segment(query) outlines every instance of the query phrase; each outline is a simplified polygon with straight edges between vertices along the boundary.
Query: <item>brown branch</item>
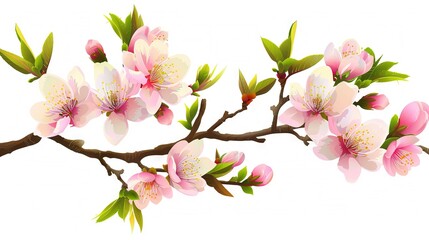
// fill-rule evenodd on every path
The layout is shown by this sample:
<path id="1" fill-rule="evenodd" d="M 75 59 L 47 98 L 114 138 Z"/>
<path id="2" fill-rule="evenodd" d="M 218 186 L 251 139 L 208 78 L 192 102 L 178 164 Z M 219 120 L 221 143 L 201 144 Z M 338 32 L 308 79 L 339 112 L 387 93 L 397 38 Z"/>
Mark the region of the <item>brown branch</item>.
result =
<path id="1" fill-rule="evenodd" d="M 125 173 L 123 169 L 119 170 L 114 169 L 108 164 L 107 163 L 103 158 L 99 158 L 100 163 L 105 167 L 109 176 L 112 176 L 110 175 L 114 174 L 118 180 L 122 183 L 122 188 L 127 190 L 128 186 L 124 180 L 122 179 L 121 174 Z"/>
<path id="2" fill-rule="evenodd" d="M 37 144 L 41 139 L 41 137 L 37 136 L 32 133 L 18 140 L 1 143 L 0 144 L 0 157 L 4 155 L 9 154 L 16 150 Z"/>
<path id="3" fill-rule="evenodd" d="M 206 108 L 206 99 L 202 99 L 201 102 L 199 112 L 197 117 L 192 127 L 190 132 L 186 138 L 185 139 L 189 142 L 193 137 L 197 131 L 201 123 L 202 119 L 203 116 Z"/>
<path id="4" fill-rule="evenodd" d="M 222 117 L 211 126 L 207 131 L 207 132 L 211 132 L 215 130 L 218 127 L 224 123 L 227 119 L 232 118 L 237 115 L 237 114 L 242 112 L 246 110 L 247 110 L 247 106 L 244 104 L 242 104 L 242 108 L 238 110 L 233 113 L 230 114 L 228 111 L 225 111 Z"/>
<path id="5" fill-rule="evenodd" d="M 424 151 L 422 152 L 424 152 L 429 155 L 429 148 L 421 145 L 418 146 Z"/>
<path id="6" fill-rule="evenodd" d="M 277 105 L 275 106 L 271 106 L 270 110 L 271 109 L 273 113 L 273 119 L 272 123 L 271 128 L 273 131 L 277 128 L 278 115 L 281 108 L 285 103 L 289 101 L 289 96 L 285 97 L 283 97 L 284 93 L 284 89 L 286 84 L 287 78 L 290 76 L 287 76 L 284 82 L 281 83 L 281 87 L 279 95 L 279 99 Z"/>

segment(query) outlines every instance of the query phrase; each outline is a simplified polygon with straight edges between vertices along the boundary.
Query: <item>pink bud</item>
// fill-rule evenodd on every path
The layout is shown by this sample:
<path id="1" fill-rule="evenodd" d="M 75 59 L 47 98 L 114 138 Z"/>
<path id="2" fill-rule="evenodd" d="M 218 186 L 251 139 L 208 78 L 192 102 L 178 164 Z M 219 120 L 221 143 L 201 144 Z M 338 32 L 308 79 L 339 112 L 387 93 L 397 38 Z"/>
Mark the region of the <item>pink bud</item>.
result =
<path id="1" fill-rule="evenodd" d="M 400 115 L 398 129 L 405 128 L 399 132 L 404 135 L 416 135 L 422 132 L 425 128 L 429 120 L 429 105 L 423 102 L 419 102 L 415 101 L 416 102 L 412 102 L 405 106 Z"/>
<path id="2" fill-rule="evenodd" d="M 389 105 L 389 102 L 387 97 L 383 94 L 371 93 L 372 94 L 368 94 L 363 97 L 358 101 L 358 105 L 364 109 L 370 110 L 374 109 L 378 110 L 382 110 Z"/>
<path id="3" fill-rule="evenodd" d="M 169 108 L 167 105 L 163 104 L 161 106 L 155 115 L 155 116 L 160 124 L 166 125 L 170 125 L 172 122 L 174 114 L 173 113 Z"/>
<path id="4" fill-rule="evenodd" d="M 106 56 L 104 52 L 104 50 L 101 44 L 96 40 L 88 40 L 88 41 L 85 48 L 87 53 L 88 54 L 89 54 L 91 59 L 94 63 L 99 62 L 103 62 L 107 61 Z"/>
<path id="5" fill-rule="evenodd" d="M 233 167 L 237 167 L 237 166 L 241 165 L 244 160 L 245 156 L 244 153 L 235 151 L 227 153 L 222 159 L 221 162 L 225 163 L 228 162 L 234 162 Z"/>
<path id="6" fill-rule="evenodd" d="M 268 184 L 272 179 L 273 175 L 273 171 L 272 171 L 271 167 L 268 166 L 264 164 L 261 164 L 254 168 L 254 169 L 251 174 L 250 178 L 252 179 L 252 183 L 256 186 L 264 186 Z"/>

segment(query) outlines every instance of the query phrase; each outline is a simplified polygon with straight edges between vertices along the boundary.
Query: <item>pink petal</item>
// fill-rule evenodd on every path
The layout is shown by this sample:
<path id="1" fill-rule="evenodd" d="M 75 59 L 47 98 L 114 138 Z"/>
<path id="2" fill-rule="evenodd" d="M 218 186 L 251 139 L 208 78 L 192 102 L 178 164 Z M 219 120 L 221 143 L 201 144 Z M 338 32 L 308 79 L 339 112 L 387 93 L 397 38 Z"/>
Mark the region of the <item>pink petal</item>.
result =
<path id="1" fill-rule="evenodd" d="M 148 113 L 152 115 L 156 113 L 160 107 L 161 105 L 161 97 L 159 93 L 155 90 L 147 87 L 143 87 L 140 91 L 140 96 L 142 99 L 146 104 L 146 106 Z"/>
<path id="2" fill-rule="evenodd" d="M 397 142 L 397 144 L 396 148 L 402 148 L 406 146 L 412 145 L 418 142 L 420 140 L 415 136 L 411 135 L 409 136 L 404 136 L 395 141 Z"/>
<path id="3" fill-rule="evenodd" d="M 104 134 L 106 138 L 111 144 L 116 145 L 125 137 L 128 131 L 128 124 L 125 115 L 122 114 L 118 114 L 114 112 L 111 112 L 109 116 L 106 120 L 104 127 Z"/>
<path id="4" fill-rule="evenodd" d="M 323 160 L 332 160 L 340 157 L 343 153 L 342 144 L 339 139 L 338 137 L 332 136 L 329 136 L 322 138 L 313 149 L 313 151 L 317 157 L 318 157 Z"/>
<path id="5" fill-rule="evenodd" d="M 347 181 L 349 182 L 353 182 L 357 181 L 357 180 L 360 175 L 361 170 L 361 166 L 359 164 L 353 156 L 349 154 L 345 154 L 340 157 L 338 164 L 338 167 L 340 171 L 344 174 Z"/>
<path id="6" fill-rule="evenodd" d="M 361 156 L 357 156 L 356 159 L 360 165 L 362 167 L 370 171 L 375 171 L 379 169 L 381 167 L 382 163 L 382 158 L 385 151 L 384 149 L 377 149 L 377 150 L 369 154 Z"/>
<path id="7" fill-rule="evenodd" d="M 360 46 L 356 40 L 352 39 L 348 39 L 344 41 L 341 47 L 341 51 L 343 59 L 344 58 L 349 56 L 358 55 L 361 51 Z"/>
<path id="8" fill-rule="evenodd" d="M 305 93 L 303 88 L 299 84 L 295 83 L 291 83 L 290 86 L 290 100 L 293 106 L 299 111 L 301 111 L 306 112 L 310 110 L 308 107 L 306 102 L 304 98 Z"/>
<path id="9" fill-rule="evenodd" d="M 306 103 L 314 109 L 321 110 L 325 103 L 330 97 L 334 88 L 334 82 L 332 81 L 333 77 L 332 73 L 329 67 L 323 66 L 315 69 L 307 79 L 305 97 Z M 314 100 L 318 100 L 317 102 L 321 101 L 320 106 L 317 106 L 317 104 L 314 104 Z"/>
<path id="10" fill-rule="evenodd" d="M 46 102 L 39 102 L 35 104 L 34 104 L 31 109 L 30 112 L 32 117 L 37 121 L 41 123 L 46 123 L 44 124 L 55 122 L 55 120 L 59 118 L 60 116 L 57 114 L 52 114 L 47 112 L 47 107 L 45 106 Z"/>
<path id="11" fill-rule="evenodd" d="M 76 98 L 78 102 L 82 102 L 86 100 L 90 91 L 89 84 L 85 81 L 83 73 L 79 67 L 75 67 L 69 72 L 68 77 L 68 82 L 71 89 L 75 98 Z"/>
<path id="12" fill-rule="evenodd" d="M 130 83 L 140 85 L 144 84 L 143 85 L 147 83 L 147 79 L 145 74 L 139 71 L 134 71 L 130 69 L 125 68 L 125 74 L 126 78 Z"/>
<path id="13" fill-rule="evenodd" d="M 330 131 L 334 134 L 338 136 L 341 136 L 350 131 L 353 126 L 359 126 L 361 122 L 361 116 L 359 111 L 357 107 L 353 105 L 351 105 L 351 106 L 345 109 L 341 114 L 336 116 L 328 117 L 329 127 Z"/>
<path id="14" fill-rule="evenodd" d="M 137 208 L 141 210 L 145 208 L 149 203 L 150 199 L 149 201 L 149 198 L 145 197 L 146 198 L 140 198 L 139 200 L 135 201 L 134 202 Z"/>
<path id="15" fill-rule="evenodd" d="M 186 181 L 182 181 L 178 184 L 179 183 L 173 183 L 172 186 L 176 189 L 182 193 L 186 195 L 193 196 L 197 195 L 198 194 L 198 190 L 190 183 Z"/>
<path id="16" fill-rule="evenodd" d="M 305 129 L 308 136 L 317 144 L 318 140 L 320 140 L 322 137 L 327 136 L 329 128 L 328 123 L 325 119 L 324 120 L 320 114 L 310 114 L 307 119 L 305 125 Z"/>
<path id="17" fill-rule="evenodd" d="M 350 135 L 354 135 L 358 134 L 358 138 L 365 139 L 356 143 L 360 153 L 368 153 L 376 150 L 382 145 L 385 140 L 388 133 L 388 127 L 386 123 L 381 120 L 375 119 L 364 122 L 358 129 L 359 133 Z M 349 135 L 351 139 L 351 136 Z"/>
<path id="18" fill-rule="evenodd" d="M 356 96 L 358 92 L 358 89 L 356 85 L 351 84 L 344 82 L 342 82 L 336 86 L 327 105 L 329 106 L 329 107 L 325 113 L 329 116 L 332 116 L 340 114 L 348 107 L 352 105 Z"/>
<path id="19" fill-rule="evenodd" d="M 79 127 L 83 127 L 84 126 L 92 119 L 101 115 L 101 112 L 95 103 L 93 102 L 92 97 L 89 97 L 84 103 L 80 104 L 74 107 L 72 119 L 73 126 Z"/>
<path id="20" fill-rule="evenodd" d="M 153 64 L 153 66 L 157 65 L 166 60 L 168 56 L 168 46 L 166 42 L 161 40 L 154 40 L 149 46 L 149 53 L 148 51 L 149 57 L 148 62 Z"/>
<path id="21" fill-rule="evenodd" d="M 189 158 L 195 158 L 199 157 L 203 150 L 204 145 L 203 140 L 197 139 L 191 142 L 186 146 L 185 146 L 180 154 L 180 156 L 182 159 Z"/>
<path id="22" fill-rule="evenodd" d="M 127 120 L 133 121 L 136 122 L 141 121 L 148 117 L 149 113 L 147 112 L 145 104 L 141 98 L 129 98 L 121 107 L 119 111 L 124 113 Z"/>
<path id="23" fill-rule="evenodd" d="M 70 119 L 69 117 L 65 117 L 58 120 L 58 121 L 53 123 L 47 124 L 42 123 L 37 126 L 36 134 L 42 137 L 52 137 L 61 134 L 69 124 L 70 123 Z"/>
<path id="24" fill-rule="evenodd" d="M 279 116 L 279 120 L 283 123 L 289 125 L 293 127 L 299 127 L 303 125 L 305 121 L 307 113 L 307 112 L 298 111 L 295 107 L 290 107 L 283 113 Z"/>
<path id="25" fill-rule="evenodd" d="M 341 56 L 338 50 L 334 48 L 334 44 L 332 43 L 330 43 L 327 47 L 324 53 L 324 60 L 327 66 L 329 66 L 331 69 L 333 74 L 335 75 L 338 69 L 339 64 L 340 66 Z"/>
<path id="26" fill-rule="evenodd" d="M 176 104 L 183 98 L 192 94 L 192 90 L 186 83 L 182 83 L 182 82 L 175 85 L 164 89 L 160 89 L 159 93 L 164 101 L 171 104 Z"/>
<path id="27" fill-rule="evenodd" d="M 134 33 L 130 41 L 130 43 L 128 49 L 129 52 L 134 52 L 134 46 L 137 40 L 141 39 L 147 42 L 148 41 L 149 27 L 145 26 L 141 26 L 143 27 L 138 28 Z"/>
<path id="28" fill-rule="evenodd" d="M 35 134 L 41 137 L 50 137 L 52 134 L 55 128 L 56 123 L 51 124 L 41 123 L 37 125 L 36 129 Z"/>
<path id="29" fill-rule="evenodd" d="M 140 182 L 144 182 L 146 183 L 155 181 L 155 175 L 151 173 L 147 172 L 141 172 L 136 174 L 135 174 L 128 179 L 127 183 L 129 187 L 129 188 L 133 189 L 136 184 Z"/>
<path id="30" fill-rule="evenodd" d="M 168 163 L 168 174 L 171 180 L 172 181 L 178 183 L 181 181 L 181 180 L 177 173 L 176 159 L 174 158 L 178 158 L 178 155 L 176 154 L 174 154 L 175 156 L 169 154 L 167 158 L 168 160 L 167 165 Z"/>
<path id="31" fill-rule="evenodd" d="M 190 61 L 188 57 L 184 55 L 175 55 L 170 57 L 159 65 L 155 72 L 152 72 L 150 76 L 155 75 L 157 76 L 158 85 L 163 86 L 167 86 L 176 84 L 183 79 L 189 69 Z"/>

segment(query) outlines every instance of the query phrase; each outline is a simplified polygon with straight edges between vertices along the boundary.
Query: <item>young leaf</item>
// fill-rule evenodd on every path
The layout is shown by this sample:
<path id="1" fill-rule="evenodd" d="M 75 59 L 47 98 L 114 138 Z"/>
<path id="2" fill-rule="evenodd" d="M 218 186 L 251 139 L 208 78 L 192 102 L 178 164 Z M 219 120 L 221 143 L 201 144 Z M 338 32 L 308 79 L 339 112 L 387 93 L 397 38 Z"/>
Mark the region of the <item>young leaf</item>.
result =
<path id="1" fill-rule="evenodd" d="M 123 38 L 123 42 L 129 44 L 132 36 L 132 23 L 131 14 L 129 14 L 125 19 L 124 25 Z"/>
<path id="2" fill-rule="evenodd" d="M 297 60 L 292 58 L 288 58 L 286 59 L 282 62 L 283 68 L 284 66 L 284 71 L 287 72 L 291 65 L 292 65 L 297 62 Z"/>
<path id="3" fill-rule="evenodd" d="M 387 149 L 391 142 L 392 142 L 400 138 L 398 137 L 391 137 L 387 139 L 386 139 L 384 143 L 382 144 L 381 148 L 386 149 Z"/>
<path id="4" fill-rule="evenodd" d="M 397 127 L 399 122 L 399 119 L 398 115 L 395 114 L 391 119 L 390 122 L 389 129 L 389 133 L 391 133 L 396 130 Z"/>
<path id="5" fill-rule="evenodd" d="M 53 50 L 53 43 L 54 45 L 53 38 L 53 33 L 51 32 L 47 37 L 43 45 L 42 52 L 41 54 L 43 59 L 44 65 L 44 66 L 48 67 L 50 62 Z"/>
<path id="6" fill-rule="evenodd" d="M 375 59 L 375 55 L 372 49 L 368 47 L 363 50 L 365 51 L 372 56 L 373 56 L 374 60 Z"/>
<path id="7" fill-rule="evenodd" d="M 212 175 L 216 178 L 222 177 L 223 176 L 229 173 L 233 169 L 232 165 L 235 164 L 232 162 L 227 162 L 223 163 L 219 163 L 211 170 L 206 174 L 208 174 Z"/>
<path id="8" fill-rule="evenodd" d="M 186 113 L 186 120 L 190 125 L 192 121 L 190 113 L 190 109 L 185 103 Z"/>
<path id="9" fill-rule="evenodd" d="M 304 58 L 295 62 L 289 67 L 288 71 L 290 75 L 294 74 L 307 69 L 313 66 L 319 62 L 323 57 L 323 55 L 322 54 L 319 54 L 315 55 L 311 55 Z"/>
<path id="10" fill-rule="evenodd" d="M 246 178 L 247 174 L 247 167 L 245 167 L 241 169 L 238 173 L 237 178 L 237 182 L 240 182 Z"/>
<path id="11" fill-rule="evenodd" d="M 383 62 L 376 66 L 373 71 L 375 72 L 373 73 L 377 73 L 379 71 L 387 71 L 392 67 L 397 64 L 397 62 L 393 62 L 387 61 L 385 62 Z"/>
<path id="12" fill-rule="evenodd" d="M 131 231 L 135 230 L 134 229 L 135 222 L 135 218 L 133 208 L 134 207 L 130 207 L 129 221 L 130 223 Z"/>
<path id="13" fill-rule="evenodd" d="M 244 94 L 250 93 L 250 90 L 244 77 L 240 69 L 239 72 L 239 88 L 241 93 Z"/>
<path id="14" fill-rule="evenodd" d="M 267 93 L 274 85 L 276 81 L 276 79 L 274 78 L 269 78 L 264 80 L 263 80 L 256 85 L 255 91 L 256 95 L 261 95 Z"/>
<path id="15" fill-rule="evenodd" d="M 297 25 L 297 21 L 295 21 L 291 26 L 289 32 L 289 38 L 287 39 L 290 39 L 290 51 L 289 56 L 291 55 L 293 48 L 295 36 Z"/>
<path id="16" fill-rule="evenodd" d="M 112 202 L 104 209 L 103 210 L 98 216 L 97 214 L 97 218 L 96 223 L 101 222 L 106 220 L 115 214 L 118 210 L 119 205 L 118 204 L 118 199 Z"/>
<path id="17" fill-rule="evenodd" d="M 216 83 L 221 77 L 225 71 L 226 69 L 226 67 L 220 72 L 204 86 L 204 89 L 206 89 L 210 87 Z M 210 78 L 213 73 L 214 73 L 214 69 L 210 75 Z"/>
<path id="18" fill-rule="evenodd" d="M 242 189 L 244 193 L 253 195 L 253 190 L 251 186 L 241 186 Z"/>
<path id="19" fill-rule="evenodd" d="M 280 48 L 281 51 L 284 58 L 286 59 L 290 58 L 291 54 L 291 41 L 289 38 L 287 39 L 281 43 Z"/>
<path id="20" fill-rule="evenodd" d="M 198 98 L 191 106 L 189 111 L 190 117 L 190 121 L 188 122 L 192 122 L 192 121 L 195 117 L 198 110 L 198 104 L 199 106 Z"/>
<path id="21" fill-rule="evenodd" d="M 0 50 L 0 55 L 11 67 L 20 72 L 24 74 L 28 74 L 33 72 L 32 71 L 33 64 L 21 57 L 5 50 L 1 49 Z"/>
<path id="22" fill-rule="evenodd" d="M 187 121 L 183 120 L 179 120 L 178 122 L 182 124 L 186 129 L 191 130 L 192 128 L 192 126 Z"/>
<path id="23" fill-rule="evenodd" d="M 133 210 L 135 218 L 139 226 L 140 230 L 141 231 L 142 231 L 143 225 L 143 217 L 140 209 L 137 208 L 134 202 L 133 203 Z"/>
<path id="24" fill-rule="evenodd" d="M 129 199 L 130 200 L 134 201 L 135 200 L 139 200 L 139 197 L 137 193 L 133 190 L 130 190 L 125 192 L 125 197 Z"/>
<path id="25" fill-rule="evenodd" d="M 34 55 L 32 52 L 30 47 L 26 41 L 20 29 L 16 23 L 15 27 L 15 31 L 19 40 L 21 44 L 21 51 L 23 58 L 30 62 L 30 63 L 34 63 L 35 59 Z"/>
<path id="26" fill-rule="evenodd" d="M 213 176 L 209 174 L 206 174 L 202 177 L 206 180 L 207 184 L 208 185 L 214 188 L 219 193 L 225 196 L 233 197 L 233 195 L 220 183 L 218 179 Z"/>
<path id="27" fill-rule="evenodd" d="M 120 203 L 119 204 L 118 213 L 119 217 L 121 217 L 125 222 L 125 219 L 129 212 L 130 205 L 129 200 L 123 197 L 119 199 Z"/>
<path id="28" fill-rule="evenodd" d="M 110 13 L 110 18 L 106 17 L 112 26 L 112 27 L 117 35 L 124 41 L 125 35 L 125 23 L 116 15 L 112 13 Z"/>
<path id="29" fill-rule="evenodd" d="M 249 86 L 248 84 L 250 92 L 256 92 L 254 91 L 256 86 L 257 80 L 257 75 L 255 75 L 249 83 Z"/>
<path id="30" fill-rule="evenodd" d="M 135 31 L 144 25 L 143 21 L 137 10 L 135 6 L 134 5 L 131 20 L 131 35 L 133 35 Z"/>
<path id="31" fill-rule="evenodd" d="M 121 30 L 112 19 L 106 16 L 105 17 L 109 22 L 112 28 L 118 37 L 122 40 L 122 35 Z"/>
<path id="32" fill-rule="evenodd" d="M 34 67 L 38 70 L 39 74 L 42 69 L 43 67 L 44 62 L 43 64 L 43 59 L 42 54 L 41 54 L 37 56 L 34 63 Z"/>
<path id="33" fill-rule="evenodd" d="M 204 65 L 199 67 L 197 73 L 197 80 L 200 84 L 204 82 L 203 81 L 207 79 L 209 75 L 210 71 L 210 68 L 208 64 L 206 64 Z"/>
<path id="34" fill-rule="evenodd" d="M 284 57 L 279 47 L 269 40 L 265 38 L 261 38 L 262 41 L 265 49 L 272 60 L 277 63 L 278 61 L 282 61 Z"/>

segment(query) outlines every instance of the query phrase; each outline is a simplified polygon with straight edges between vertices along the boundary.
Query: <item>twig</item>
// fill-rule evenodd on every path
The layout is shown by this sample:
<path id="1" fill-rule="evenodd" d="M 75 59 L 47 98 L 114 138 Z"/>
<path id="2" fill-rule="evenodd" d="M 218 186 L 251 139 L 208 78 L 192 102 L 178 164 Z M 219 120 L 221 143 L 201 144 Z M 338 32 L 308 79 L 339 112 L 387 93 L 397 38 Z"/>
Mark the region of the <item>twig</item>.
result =
<path id="1" fill-rule="evenodd" d="M 188 141 L 190 141 L 198 130 L 199 127 L 201 123 L 203 115 L 204 115 L 206 107 L 206 99 L 202 99 L 201 102 L 199 112 L 197 117 L 192 127 L 190 132 L 186 138 L 184 138 Z"/>
<path id="2" fill-rule="evenodd" d="M 289 101 L 289 96 L 285 97 L 283 97 L 284 93 L 284 90 L 288 76 L 285 81 L 281 84 L 281 90 L 280 88 L 279 98 L 278 102 L 276 106 L 271 106 L 270 110 L 271 109 L 273 113 L 273 119 L 271 127 L 273 131 L 277 128 L 277 125 L 278 115 L 281 108 L 285 103 Z"/>
<path id="3" fill-rule="evenodd" d="M 122 183 L 122 188 L 127 190 L 128 186 L 124 180 L 122 179 L 121 174 L 125 173 L 123 169 L 119 170 L 114 169 L 108 164 L 107 163 L 103 158 L 98 158 L 98 159 L 102 165 L 106 168 L 108 174 L 110 177 L 113 173 L 115 175 L 118 180 Z"/>
<path id="4" fill-rule="evenodd" d="M 0 144 L 0 157 L 4 155 L 9 154 L 16 150 L 37 144 L 41 139 L 41 137 L 37 136 L 32 133 L 18 140 L 1 143 Z"/>
<path id="5" fill-rule="evenodd" d="M 237 115 L 237 114 L 242 112 L 246 110 L 247 110 L 247 106 L 244 104 L 242 104 L 242 108 L 236 111 L 235 112 L 230 114 L 228 111 L 225 111 L 222 117 L 213 124 L 207 131 L 207 132 L 211 132 L 215 130 L 218 127 L 224 123 L 227 119 L 232 118 Z"/>
<path id="6" fill-rule="evenodd" d="M 421 145 L 418 146 L 424 151 L 422 152 L 424 152 L 429 155 L 429 148 Z"/>

